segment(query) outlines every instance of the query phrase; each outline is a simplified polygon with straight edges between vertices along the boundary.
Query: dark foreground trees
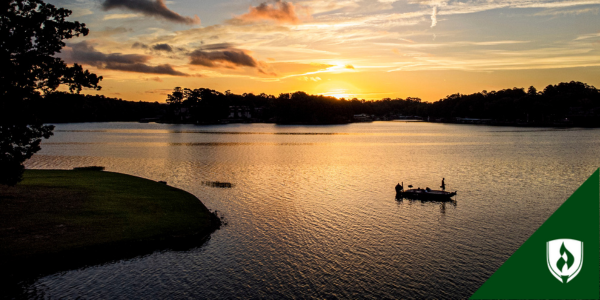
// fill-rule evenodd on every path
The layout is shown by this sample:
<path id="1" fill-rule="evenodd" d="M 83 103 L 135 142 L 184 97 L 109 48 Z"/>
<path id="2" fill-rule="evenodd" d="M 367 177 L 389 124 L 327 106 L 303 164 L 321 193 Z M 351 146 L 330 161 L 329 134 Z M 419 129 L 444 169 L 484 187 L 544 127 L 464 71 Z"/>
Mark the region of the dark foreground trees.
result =
<path id="1" fill-rule="evenodd" d="M 84 88 L 100 89 L 98 83 L 102 78 L 85 70 L 79 65 L 68 66 L 59 58 L 53 56 L 65 46 L 63 40 L 82 35 L 87 35 L 89 31 L 83 23 L 66 21 L 71 11 L 48 4 L 40 0 L 7 0 L 0 3 L 0 184 L 14 185 L 20 181 L 24 170 L 23 162 L 40 150 L 41 138 L 48 138 L 52 133 L 53 127 L 41 123 L 32 112 L 34 111 L 33 103 L 40 100 L 43 94 L 56 90 L 62 84 L 68 85 L 70 91 L 79 93 Z"/>

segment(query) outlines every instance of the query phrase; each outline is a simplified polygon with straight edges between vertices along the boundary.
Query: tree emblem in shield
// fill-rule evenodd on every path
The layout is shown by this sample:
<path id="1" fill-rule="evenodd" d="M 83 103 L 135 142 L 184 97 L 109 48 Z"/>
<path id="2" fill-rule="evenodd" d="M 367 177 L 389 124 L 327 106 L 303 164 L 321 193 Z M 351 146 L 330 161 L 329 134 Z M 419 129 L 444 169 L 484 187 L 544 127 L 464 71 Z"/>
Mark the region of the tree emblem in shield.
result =
<path id="1" fill-rule="evenodd" d="M 567 283 L 577 276 L 581 269 L 583 260 L 583 242 L 571 239 L 557 239 L 547 242 L 547 264 L 549 269 L 553 276 L 563 283 Z"/>

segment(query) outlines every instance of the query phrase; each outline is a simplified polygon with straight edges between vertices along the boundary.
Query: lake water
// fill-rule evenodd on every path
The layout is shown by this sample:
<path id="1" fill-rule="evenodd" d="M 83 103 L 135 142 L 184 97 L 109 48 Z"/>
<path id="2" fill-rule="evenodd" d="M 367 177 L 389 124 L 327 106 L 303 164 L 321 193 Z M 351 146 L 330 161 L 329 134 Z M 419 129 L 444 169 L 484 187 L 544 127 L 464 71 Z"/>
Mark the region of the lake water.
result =
<path id="1" fill-rule="evenodd" d="M 67 169 L 78 166 L 101 165 L 107 170 L 160 180 L 193 193 L 211 210 L 218 210 L 229 224 L 214 233 L 206 245 L 187 251 L 164 251 L 141 257 L 47 276 L 25 286 L 27 296 L 46 298 L 158 299 L 167 298 L 467 298 L 600 166 L 600 129 L 563 129 L 521 128 L 439 124 L 415 122 L 375 122 L 334 126 L 282 126 L 270 124 L 237 124 L 214 126 L 120 123 L 58 124 L 53 137 L 43 143 L 42 150 L 26 163 L 27 168 Z M 448 190 L 458 191 L 456 204 L 413 201 L 396 201 L 394 187 L 398 182 L 437 189 L 444 176 Z M 230 182 L 235 186 L 225 189 L 202 185 L 202 181 Z"/>

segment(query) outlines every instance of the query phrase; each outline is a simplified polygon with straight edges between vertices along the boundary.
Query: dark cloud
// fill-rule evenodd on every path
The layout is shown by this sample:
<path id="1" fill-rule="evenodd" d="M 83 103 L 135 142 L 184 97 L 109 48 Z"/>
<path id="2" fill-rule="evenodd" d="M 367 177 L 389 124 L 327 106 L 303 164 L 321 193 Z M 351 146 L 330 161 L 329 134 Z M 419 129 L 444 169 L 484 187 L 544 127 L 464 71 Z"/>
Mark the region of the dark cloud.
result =
<path id="1" fill-rule="evenodd" d="M 230 48 L 225 50 L 207 51 L 205 47 L 202 49 L 197 49 L 190 54 L 191 60 L 190 64 L 211 67 L 235 67 L 239 66 L 256 67 L 258 66 L 258 62 L 245 50 Z"/>
<path id="2" fill-rule="evenodd" d="M 138 42 L 135 42 L 132 46 L 132 48 L 145 49 L 151 49 L 157 51 L 173 52 L 174 50 L 170 45 L 165 43 L 161 44 L 156 44 L 152 46 Z M 185 49 L 181 48 L 177 48 L 178 51 L 185 51 Z"/>
<path id="3" fill-rule="evenodd" d="M 99 68 L 135 72 L 157 74 L 164 74 L 178 76 L 189 76 L 186 74 L 173 69 L 170 65 L 166 64 L 155 66 L 146 65 L 146 62 L 150 60 L 151 57 L 147 55 L 133 54 L 124 54 L 116 53 L 106 54 L 95 50 L 93 46 L 84 41 L 82 42 L 70 45 L 72 50 L 70 59 L 67 59 L 79 63 L 88 64 Z"/>
<path id="4" fill-rule="evenodd" d="M 156 74 L 164 74 L 178 76 L 187 76 L 187 74 L 177 71 L 171 66 L 167 64 L 152 66 L 140 63 L 129 64 L 115 63 L 107 63 L 105 67 L 107 69 L 117 70 L 124 71 L 145 73 Z"/>
<path id="5" fill-rule="evenodd" d="M 239 23 L 254 22 L 264 20 L 269 20 L 281 24 L 299 24 L 300 21 L 296 12 L 296 7 L 292 3 L 279 0 L 277 0 L 273 3 L 264 2 L 255 7 L 250 7 L 249 12 L 245 14 L 236 17 L 228 22 L 234 24 Z"/>
<path id="6" fill-rule="evenodd" d="M 122 63 L 126 64 L 141 63 L 147 62 L 150 58 L 150 57 L 146 55 L 132 54 L 122 54 L 118 53 L 106 54 L 95 50 L 92 45 L 89 44 L 85 41 L 75 44 L 70 44 L 73 50 L 71 58 L 77 62 L 84 63 L 94 66 L 99 67 L 106 63 Z"/>
<path id="7" fill-rule="evenodd" d="M 103 9 L 108 10 L 117 8 L 130 10 L 132 11 L 139 12 L 145 15 L 162 18 L 170 21 L 187 24 L 195 24 L 200 23 L 200 19 L 196 15 L 195 18 L 181 16 L 181 15 L 168 9 L 165 4 L 165 0 L 105 0 L 102 4 Z"/>
<path id="8" fill-rule="evenodd" d="M 259 73 L 271 76 L 276 76 L 277 74 L 271 70 L 270 66 L 264 62 L 256 60 L 247 50 L 234 48 L 232 44 L 226 43 L 220 43 L 218 44 L 205 45 L 194 51 L 189 54 L 190 58 L 190 64 L 204 66 L 212 68 L 222 68 L 251 67 L 256 69 Z"/>
<path id="9" fill-rule="evenodd" d="M 214 44 L 211 44 L 203 46 L 198 49 L 202 50 L 219 50 L 230 49 L 235 48 L 235 45 L 230 43 L 218 43 Z"/>
<path id="10" fill-rule="evenodd" d="M 171 46 L 165 43 L 166 44 L 156 44 L 152 46 L 152 49 L 155 50 L 160 51 L 173 52 L 173 50 Z"/>
<path id="11" fill-rule="evenodd" d="M 136 42 L 132 45 L 132 49 L 133 48 L 148 49 L 150 47 L 147 45 L 142 43 Z"/>
<path id="12" fill-rule="evenodd" d="M 154 94 L 158 94 L 165 95 L 169 94 L 172 90 L 173 89 L 153 89 L 155 90 L 150 90 L 145 92 L 145 93 Z"/>

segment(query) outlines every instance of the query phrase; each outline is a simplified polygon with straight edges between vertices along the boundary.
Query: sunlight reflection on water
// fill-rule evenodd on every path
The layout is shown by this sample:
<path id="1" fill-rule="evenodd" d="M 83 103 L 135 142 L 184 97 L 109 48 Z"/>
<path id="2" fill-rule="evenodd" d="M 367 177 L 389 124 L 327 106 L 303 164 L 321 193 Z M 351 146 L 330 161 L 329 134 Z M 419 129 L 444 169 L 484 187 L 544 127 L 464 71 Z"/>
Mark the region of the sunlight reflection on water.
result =
<path id="1" fill-rule="evenodd" d="M 466 298 L 474 292 L 600 164 L 600 130 L 560 130 L 396 122 L 376 122 L 335 126 L 280 126 L 268 124 L 235 124 L 216 126 L 116 123 L 58 124 L 53 137 L 42 144 L 42 150 L 27 163 L 28 168 L 66 169 L 79 166 L 102 165 L 108 170 L 159 180 L 193 193 L 211 209 L 220 211 L 230 224 L 215 233 L 206 245 L 187 251 L 165 251 L 142 257 L 48 276 L 27 287 L 30 294 L 44 297 L 125 298 L 334 298 L 407 298 L 420 297 L 443 298 Z M 442 177 L 446 177 L 447 189 L 458 192 L 456 205 L 394 199 L 394 184 L 401 182 L 419 187 L 437 188 Z M 229 182 L 233 188 L 215 188 L 201 182 Z"/>

